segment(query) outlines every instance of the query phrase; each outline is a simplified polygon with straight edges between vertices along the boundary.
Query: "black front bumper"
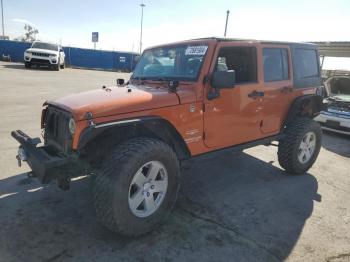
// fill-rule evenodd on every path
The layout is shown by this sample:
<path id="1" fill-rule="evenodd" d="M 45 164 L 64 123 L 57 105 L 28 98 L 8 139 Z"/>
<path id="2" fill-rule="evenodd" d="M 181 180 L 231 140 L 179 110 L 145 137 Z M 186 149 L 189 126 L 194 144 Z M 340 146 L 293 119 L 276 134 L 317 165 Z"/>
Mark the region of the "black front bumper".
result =
<path id="1" fill-rule="evenodd" d="M 20 147 L 24 150 L 26 160 L 25 160 L 33 171 L 33 175 L 37 177 L 42 183 L 49 183 L 52 179 L 60 177 L 62 174 L 69 175 L 64 171 L 71 170 L 71 165 L 74 165 L 74 160 L 70 157 L 66 157 L 61 155 L 53 150 L 49 147 L 45 146 L 36 146 L 41 142 L 39 138 L 33 139 L 20 130 L 10 132 L 12 136 L 20 143 Z M 21 160 L 22 161 L 18 155 L 17 157 L 20 165 Z"/>

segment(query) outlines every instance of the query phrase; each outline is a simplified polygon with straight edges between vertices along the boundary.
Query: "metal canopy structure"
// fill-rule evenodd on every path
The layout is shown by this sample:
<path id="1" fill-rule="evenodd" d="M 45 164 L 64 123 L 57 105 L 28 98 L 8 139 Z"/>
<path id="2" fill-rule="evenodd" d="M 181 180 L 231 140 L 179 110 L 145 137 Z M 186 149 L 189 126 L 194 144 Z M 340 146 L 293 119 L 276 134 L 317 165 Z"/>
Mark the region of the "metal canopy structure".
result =
<path id="1" fill-rule="evenodd" d="M 318 45 L 319 49 L 320 56 L 327 57 L 350 57 L 350 42 L 312 42 L 317 45 Z"/>

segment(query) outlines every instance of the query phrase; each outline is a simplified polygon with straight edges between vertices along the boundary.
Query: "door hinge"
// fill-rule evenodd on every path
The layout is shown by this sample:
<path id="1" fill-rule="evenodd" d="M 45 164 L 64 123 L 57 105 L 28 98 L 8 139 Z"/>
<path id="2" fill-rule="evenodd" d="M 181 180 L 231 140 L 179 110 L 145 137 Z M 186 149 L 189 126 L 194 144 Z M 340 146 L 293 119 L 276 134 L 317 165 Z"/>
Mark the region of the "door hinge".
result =
<path id="1" fill-rule="evenodd" d="M 202 112 L 205 112 L 205 103 L 203 103 L 202 106 Z"/>
<path id="2" fill-rule="evenodd" d="M 206 75 L 203 79 L 203 84 L 206 84 L 207 83 L 209 79 L 209 75 Z"/>

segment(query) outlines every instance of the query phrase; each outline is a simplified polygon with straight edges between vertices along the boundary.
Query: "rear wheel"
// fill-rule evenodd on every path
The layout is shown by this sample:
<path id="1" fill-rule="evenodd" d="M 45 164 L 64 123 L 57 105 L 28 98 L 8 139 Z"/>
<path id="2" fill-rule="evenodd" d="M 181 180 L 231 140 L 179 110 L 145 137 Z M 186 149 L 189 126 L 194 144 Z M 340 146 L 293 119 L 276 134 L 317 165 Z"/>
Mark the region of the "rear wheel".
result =
<path id="1" fill-rule="evenodd" d="M 117 146 L 103 163 L 100 174 L 96 176 L 93 187 L 93 194 L 94 202 L 98 219 L 108 228 L 113 231 L 128 236 L 135 236 L 143 234 L 152 230 L 168 215 L 174 206 L 179 188 L 179 164 L 176 155 L 168 145 L 158 140 L 146 138 L 136 138 Z"/>
<path id="2" fill-rule="evenodd" d="M 289 124 L 286 128 L 285 133 L 285 139 L 280 140 L 278 150 L 278 159 L 280 164 L 288 173 L 293 174 L 302 174 L 306 172 L 312 166 L 316 160 L 320 150 L 321 145 L 322 133 L 320 126 L 317 122 L 311 119 L 307 118 L 297 118 Z"/>

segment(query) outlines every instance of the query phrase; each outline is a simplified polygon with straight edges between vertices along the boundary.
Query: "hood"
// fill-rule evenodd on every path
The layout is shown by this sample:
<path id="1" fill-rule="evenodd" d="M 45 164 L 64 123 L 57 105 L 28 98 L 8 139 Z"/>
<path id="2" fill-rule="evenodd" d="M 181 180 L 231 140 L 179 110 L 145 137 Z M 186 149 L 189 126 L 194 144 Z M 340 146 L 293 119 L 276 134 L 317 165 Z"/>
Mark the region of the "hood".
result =
<path id="1" fill-rule="evenodd" d="M 327 111 L 331 113 L 342 115 L 349 115 L 350 111 L 350 77 L 346 75 L 341 75 L 337 76 L 332 76 L 328 78 L 325 82 L 325 86 L 327 90 L 328 96 L 325 101 L 327 105 Z"/>
<path id="2" fill-rule="evenodd" d="M 334 94 L 330 95 L 331 99 L 333 99 L 337 101 L 341 101 L 346 103 L 350 103 L 350 95 L 337 95 Z"/>
<path id="3" fill-rule="evenodd" d="M 76 121 L 83 120 L 87 112 L 92 112 L 94 118 L 134 112 L 170 106 L 178 105 L 180 101 L 176 93 L 169 93 L 168 89 L 160 88 L 155 88 L 143 86 L 134 86 L 130 85 L 126 87 L 112 87 L 75 94 L 47 103 L 63 109 L 72 113 Z"/>
<path id="4" fill-rule="evenodd" d="M 44 49 L 30 48 L 25 51 L 27 52 L 37 52 L 51 54 L 57 54 L 58 52 L 59 51 L 55 51 Z"/>
<path id="5" fill-rule="evenodd" d="M 328 78 L 325 82 L 325 86 L 327 90 L 329 97 L 346 102 L 350 102 L 350 76 L 344 75 L 340 75 L 338 76 L 333 76 Z"/>

